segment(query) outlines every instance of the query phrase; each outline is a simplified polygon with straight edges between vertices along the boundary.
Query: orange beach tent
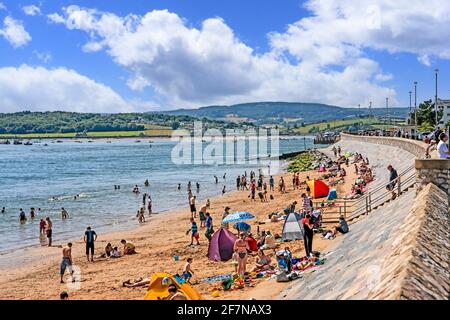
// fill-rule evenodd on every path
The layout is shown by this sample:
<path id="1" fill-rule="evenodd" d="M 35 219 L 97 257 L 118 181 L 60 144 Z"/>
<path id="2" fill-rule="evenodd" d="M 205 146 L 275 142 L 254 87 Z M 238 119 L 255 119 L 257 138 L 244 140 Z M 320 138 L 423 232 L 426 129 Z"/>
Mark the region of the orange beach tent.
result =
<path id="1" fill-rule="evenodd" d="M 309 187 L 310 188 L 312 197 L 316 199 L 319 198 L 327 197 L 329 192 L 329 188 L 327 185 L 327 184 L 320 180 L 311 180 L 313 181 L 308 181 L 307 184 Z"/>

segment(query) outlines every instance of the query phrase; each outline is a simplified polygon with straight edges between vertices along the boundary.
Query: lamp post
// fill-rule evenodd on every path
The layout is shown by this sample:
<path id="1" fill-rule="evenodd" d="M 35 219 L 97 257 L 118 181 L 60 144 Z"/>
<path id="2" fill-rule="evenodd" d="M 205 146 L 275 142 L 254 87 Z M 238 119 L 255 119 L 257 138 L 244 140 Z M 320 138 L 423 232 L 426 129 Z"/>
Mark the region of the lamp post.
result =
<path id="1" fill-rule="evenodd" d="M 436 128 L 438 125 L 439 120 L 438 117 L 438 77 L 439 69 L 435 69 L 435 114 Z"/>
<path id="2" fill-rule="evenodd" d="M 415 99 L 414 103 L 415 109 L 414 108 L 415 122 L 415 136 L 417 139 L 417 86 L 418 82 L 416 80 L 414 83 L 414 99 Z"/>
<path id="3" fill-rule="evenodd" d="M 371 120 L 372 116 L 372 101 L 370 101 L 369 106 L 369 117 Z"/>
<path id="4" fill-rule="evenodd" d="M 386 98 L 386 105 L 387 121 L 387 122 L 390 127 L 390 123 L 389 108 L 389 98 Z"/>
<path id="5" fill-rule="evenodd" d="M 409 119 L 411 123 L 412 115 L 412 91 L 409 91 Z"/>

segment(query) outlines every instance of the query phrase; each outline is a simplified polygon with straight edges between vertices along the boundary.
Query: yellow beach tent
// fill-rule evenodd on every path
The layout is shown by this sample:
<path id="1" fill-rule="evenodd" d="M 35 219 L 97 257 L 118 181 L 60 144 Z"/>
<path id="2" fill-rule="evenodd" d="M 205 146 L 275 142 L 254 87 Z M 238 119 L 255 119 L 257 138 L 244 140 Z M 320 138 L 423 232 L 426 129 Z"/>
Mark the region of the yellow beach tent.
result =
<path id="1" fill-rule="evenodd" d="M 169 296 L 168 288 L 171 284 L 175 285 L 180 292 L 186 296 L 188 300 L 202 300 L 201 295 L 192 286 L 187 283 L 182 284 L 178 283 L 174 276 L 170 274 L 166 273 L 155 273 L 152 277 L 150 281 L 149 288 L 143 300 L 162 300 Z"/>

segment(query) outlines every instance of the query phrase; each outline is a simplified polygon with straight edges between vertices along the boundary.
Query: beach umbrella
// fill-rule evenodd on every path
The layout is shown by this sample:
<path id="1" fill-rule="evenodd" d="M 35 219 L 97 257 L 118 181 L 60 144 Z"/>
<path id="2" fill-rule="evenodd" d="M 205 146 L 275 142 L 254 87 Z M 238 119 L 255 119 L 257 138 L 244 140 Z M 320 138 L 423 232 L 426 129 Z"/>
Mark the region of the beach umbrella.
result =
<path id="1" fill-rule="evenodd" d="M 236 230 L 241 231 L 250 231 L 251 227 L 250 225 L 244 222 L 239 222 L 237 223 L 233 226 Z"/>
<path id="2" fill-rule="evenodd" d="M 230 214 L 223 219 L 222 222 L 223 223 L 230 223 L 243 221 L 255 218 L 251 213 L 247 212 L 235 212 L 231 214 Z"/>
<path id="3" fill-rule="evenodd" d="M 349 158 L 352 154 L 349 152 L 347 152 L 343 155 L 347 158 Z"/>

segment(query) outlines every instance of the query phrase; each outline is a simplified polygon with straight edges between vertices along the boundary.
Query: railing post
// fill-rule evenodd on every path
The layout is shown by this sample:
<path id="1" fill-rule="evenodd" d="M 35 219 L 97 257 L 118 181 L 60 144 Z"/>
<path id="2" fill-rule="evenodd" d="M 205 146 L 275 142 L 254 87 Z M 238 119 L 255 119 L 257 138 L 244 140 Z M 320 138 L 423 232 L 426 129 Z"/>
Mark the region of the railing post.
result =
<path id="1" fill-rule="evenodd" d="M 398 179 L 398 196 L 402 195 L 401 194 L 401 179 L 399 174 Z"/>
<path id="2" fill-rule="evenodd" d="M 344 217 L 346 220 L 346 201 L 344 201 Z"/>
<path id="3" fill-rule="evenodd" d="M 366 207 L 365 210 L 366 208 L 365 212 L 367 212 L 364 214 L 368 215 L 368 211 L 369 201 L 368 202 L 369 198 L 367 197 L 365 198 L 366 202 Z"/>
<path id="4" fill-rule="evenodd" d="M 372 201 L 371 197 L 372 193 L 369 193 L 368 197 L 369 199 L 369 211 L 371 214 L 372 208 Z"/>

